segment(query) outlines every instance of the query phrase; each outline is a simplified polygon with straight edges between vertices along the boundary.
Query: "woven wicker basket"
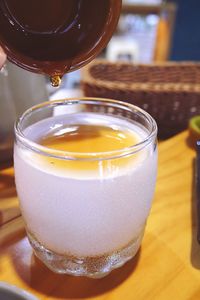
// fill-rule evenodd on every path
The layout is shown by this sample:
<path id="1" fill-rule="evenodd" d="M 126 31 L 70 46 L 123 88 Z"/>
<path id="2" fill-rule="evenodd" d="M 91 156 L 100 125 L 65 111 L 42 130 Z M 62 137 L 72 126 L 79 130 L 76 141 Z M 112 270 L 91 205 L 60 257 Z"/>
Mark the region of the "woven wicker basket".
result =
<path id="1" fill-rule="evenodd" d="M 168 63 L 144 65 L 140 64 L 137 65 L 128 63 L 109 63 L 105 61 L 96 60 L 84 68 L 82 81 L 84 94 L 89 97 L 97 97 L 117 99 L 134 104 L 146 110 L 154 117 L 157 122 L 159 130 L 159 138 L 164 139 L 168 138 L 180 132 L 188 127 L 188 122 L 191 117 L 200 113 L 200 63 Z"/>

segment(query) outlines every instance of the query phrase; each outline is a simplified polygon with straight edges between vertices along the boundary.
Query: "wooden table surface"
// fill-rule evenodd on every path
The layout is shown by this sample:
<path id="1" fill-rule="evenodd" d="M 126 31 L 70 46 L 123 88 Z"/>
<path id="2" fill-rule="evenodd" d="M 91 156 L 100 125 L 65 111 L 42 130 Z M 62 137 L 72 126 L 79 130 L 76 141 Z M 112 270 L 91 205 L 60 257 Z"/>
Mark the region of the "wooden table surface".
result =
<path id="1" fill-rule="evenodd" d="M 136 257 L 120 269 L 114 271 L 105 278 L 98 280 L 54 274 L 35 258 L 25 235 L 22 221 L 17 208 L 17 202 L 12 169 L 0 171 L 0 220 L 1 224 L 0 233 L 0 281 L 6 281 L 31 292 L 41 299 L 99 299 L 103 300 L 134 299 L 151 299 L 158 300 L 162 299 L 173 300 L 200 299 L 200 247 L 196 241 L 196 234 L 195 199 L 193 189 L 193 172 L 195 153 L 187 144 L 188 133 L 186 132 L 159 144 L 159 168 L 156 192 L 152 208 L 141 249 Z"/>

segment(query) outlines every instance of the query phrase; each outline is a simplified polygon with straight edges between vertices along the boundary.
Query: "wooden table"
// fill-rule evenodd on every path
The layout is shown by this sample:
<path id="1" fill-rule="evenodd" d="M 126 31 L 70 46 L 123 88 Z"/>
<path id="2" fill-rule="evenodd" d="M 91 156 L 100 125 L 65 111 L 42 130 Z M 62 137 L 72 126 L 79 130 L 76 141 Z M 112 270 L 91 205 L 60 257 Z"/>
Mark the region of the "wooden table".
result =
<path id="1" fill-rule="evenodd" d="M 104 279 L 96 280 L 54 274 L 34 257 L 24 232 L 22 221 L 20 217 L 12 216 L 13 220 L 8 221 L 9 210 L 16 207 L 16 196 L 14 186 L 12 169 L 1 172 L 0 203 L 0 209 L 7 212 L 0 230 L 0 240 L 1 244 L 0 255 L 0 280 L 9 282 L 30 291 L 41 299 L 99 299 L 104 300 L 133 299 L 158 300 L 162 299 L 173 300 L 200 299 L 200 247 L 196 241 L 195 200 L 193 190 L 193 167 L 195 152 L 187 146 L 187 138 L 189 133 L 185 132 L 159 145 L 159 168 L 157 185 L 155 197 L 142 246 L 137 256 L 123 267 L 114 271 Z"/>

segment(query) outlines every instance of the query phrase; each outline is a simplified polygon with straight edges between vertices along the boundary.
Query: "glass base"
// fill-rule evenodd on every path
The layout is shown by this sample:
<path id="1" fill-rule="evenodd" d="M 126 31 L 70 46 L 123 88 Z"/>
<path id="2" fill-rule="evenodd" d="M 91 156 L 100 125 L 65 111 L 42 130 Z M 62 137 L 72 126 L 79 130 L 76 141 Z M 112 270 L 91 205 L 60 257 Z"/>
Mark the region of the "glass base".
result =
<path id="1" fill-rule="evenodd" d="M 28 233 L 28 236 L 30 243 L 34 250 L 35 255 L 50 269 L 54 272 L 62 274 L 67 274 L 75 276 L 84 276 L 92 278 L 100 278 L 104 277 L 109 274 L 112 270 L 120 267 L 128 261 L 135 256 L 139 248 L 143 237 L 144 231 L 142 231 L 141 234 L 128 245 L 125 247 L 119 250 L 106 255 L 101 256 L 81 257 L 70 256 L 58 254 L 46 248 L 39 242 L 35 238 L 32 234 Z"/>

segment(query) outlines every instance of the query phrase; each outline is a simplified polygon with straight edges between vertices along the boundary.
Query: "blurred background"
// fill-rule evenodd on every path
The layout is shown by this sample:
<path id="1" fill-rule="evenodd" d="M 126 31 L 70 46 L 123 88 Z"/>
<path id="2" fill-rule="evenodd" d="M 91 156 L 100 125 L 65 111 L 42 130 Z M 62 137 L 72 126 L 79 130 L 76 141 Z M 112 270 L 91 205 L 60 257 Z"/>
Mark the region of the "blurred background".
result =
<path id="1" fill-rule="evenodd" d="M 124 62 L 148 64 L 156 62 L 179 61 L 193 61 L 195 62 L 200 60 L 200 33 L 199 35 L 200 21 L 199 13 L 200 9 L 200 0 L 173 0 L 169 1 L 153 0 L 123 0 L 122 11 L 118 26 L 113 37 L 107 46 L 98 57 L 105 59 L 111 62 Z M 68 97 L 77 97 L 82 96 L 81 80 L 82 76 L 82 69 L 65 75 L 59 88 L 53 88 L 50 83 L 49 78 L 40 75 L 36 75 L 21 69 L 7 62 L 6 66 L 0 73 L 0 162 L 11 156 L 13 139 L 13 127 L 14 121 L 23 111 L 32 106 L 45 100 L 61 99 Z M 177 110 L 179 106 L 175 100 L 173 109 Z M 194 113 L 197 111 L 197 107 L 192 107 L 190 112 Z M 143 107 L 145 108 L 146 102 Z"/>
<path id="2" fill-rule="evenodd" d="M 200 1 L 196 0 L 175 0 L 171 1 L 153 0 L 123 0 L 123 4 L 122 11 L 117 30 L 111 41 L 101 54 L 100 57 L 113 61 L 128 61 L 138 63 L 149 63 L 163 61 L 200 61 L 200 33 L 199 35 L 200 21 L 199 15 L 200 7 Z M 51 98 L 77 96 L 81 95 L 80 86 L 81 70 L 65 75 L 63 81 L 62 86 L 56 91 L 47 83 L 48 92 Z"/>
<path id="3" fill-rule="evenodd" d="M 101 54 L 99 58 L 104 58 L 110 61 L 128 61 L 138 63 L 149 63 L 161 61 L 196 61 L 200 60 L 200 36 L 199 32 L 200 22 L 199 14 L 200 6 L 200 1 L 196 0 L 172 0 L 168 1 L 156 0 L 123 0 L 122 12 L 117 29 L 111 41 Z M 59 89 L 52 88 L 48 78 L 40 78 L 40 85 L 38 79 L 31 73 L 21 70 L 9 63 L 8 62 L 6 70 L 1 71 L 0 80 L 5 83 L 5 76 L 8 80 L 7 86 L 8 85 L 13 87 L 12 78 L 8 79 L 8 76 L 13 77 L 12 73 L 17 73 L 16 78 L 22 77 L 22 80 L 18 79 L 15 96 L 19 107 L 15 113 L 19 113 L 36 102 L 40 102 L 45 98 L 55 99 L 65 97 L 75 97 L 81 94 L 80 88 L 81 70 L 65 75 L 63 78 L 62 84 Z M 35 99 L 22 99 L 23 105 L 19 103 L 18 97 L 22 98 L 20 90 L 26 85 L 27 89 L 26 98 L 30 86 L 30 93 L 35 85 L 35 79 L 37 86 L 37 92 L 35 92 Z M 7 97 L 5 87 L 0 93 L 0 97 Z M 19 92 L 19 97 L 16 96 Z"/>

